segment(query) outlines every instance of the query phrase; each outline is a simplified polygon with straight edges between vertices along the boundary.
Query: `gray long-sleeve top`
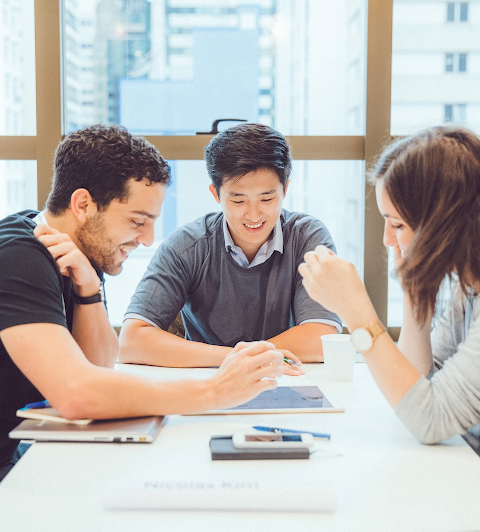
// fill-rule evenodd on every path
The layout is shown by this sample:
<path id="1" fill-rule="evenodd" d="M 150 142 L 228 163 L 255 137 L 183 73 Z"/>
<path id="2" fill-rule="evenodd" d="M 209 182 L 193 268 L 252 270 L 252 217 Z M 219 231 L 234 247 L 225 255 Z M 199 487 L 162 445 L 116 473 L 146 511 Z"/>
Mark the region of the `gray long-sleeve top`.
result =
<path id="1" fill-rule="evenodd" d="M 452 281 L 445 286 L 449 296 L 446 308 L 437 326 L 433 329 L 431 338 L 434 364 L 437 369 L 430 380 L 422 376 L 410 389 L 396 408 L 396 414 L 421 443 L 436 443 L 458 434 L 465 434 L 470 427 L 480 423 L 480 304 L 478 300 L 480 296 L 468 297 L 464 295 L 457 281 Z"/>

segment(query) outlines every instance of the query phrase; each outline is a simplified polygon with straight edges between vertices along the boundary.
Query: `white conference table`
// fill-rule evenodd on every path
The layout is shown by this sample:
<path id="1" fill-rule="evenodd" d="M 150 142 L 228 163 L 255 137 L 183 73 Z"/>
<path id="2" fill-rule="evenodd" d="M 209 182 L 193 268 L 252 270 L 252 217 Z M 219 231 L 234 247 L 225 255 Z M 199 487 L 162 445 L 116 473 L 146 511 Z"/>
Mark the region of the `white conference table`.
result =
<path id="1" fill-rule="evenodd" d="M 480 457 L 458 436 L 441 445 L 427 446 L 419 444 L 403 426 L 378 390 L 365 364 L 357 363 L 353 383 L 333 383 L 325 381 L 323 364 L 305 365 L 307 374 L 301 377 L 281 377 L 279 384 L 318 384 L 331 401 L 344 403 L 345 413 L 208 416 L 170 416 L 153 444 L 115 444 L 35 443 L 0 486 L 0 531 L 67 531 L 227 531 L 270 530 L 313 531 L 471 531 L 480 529 Z M 274 482 L 288 480 L 292 492 L 306 480 L 333 484 L 336 509 L 330 513 L 284 511 L 276 512 L 105 510 L 103 501 L 112 483 L 132 484 L 144 481 L 210 479 L 234 481 L 251 481 L 266 475 Z M 332 434 L 331 440 L 317 443 L 319 450 L 307 460 L 210 461 L 209 437 L 250 428 L 253 424 L 259 424 L 325 432 Z M 118 370 L 159 379 L 204 378 L 214 373 L 212 369 L 179 369 L 118 365 Z"/>

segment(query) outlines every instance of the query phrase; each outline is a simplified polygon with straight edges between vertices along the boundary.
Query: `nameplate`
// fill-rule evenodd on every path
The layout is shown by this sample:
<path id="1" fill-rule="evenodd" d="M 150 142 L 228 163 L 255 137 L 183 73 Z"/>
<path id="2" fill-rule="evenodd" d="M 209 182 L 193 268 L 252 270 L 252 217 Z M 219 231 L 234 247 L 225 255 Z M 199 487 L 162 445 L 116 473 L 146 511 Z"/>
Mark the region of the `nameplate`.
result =
<path id="1" fill-rule="evenodd" d="M 334 491 L 331 485 L 322 481 L 314 482 L 303 482 L 299 484 L 271 482 L 267 480 L 214 480 L 210 481 L 194 480 L 148 480 L 136 483 L 110 485 L 104 498 L 105 509 L 112 510 L 202 510 L 227 511 L 245 511 L 332 512 L 334 508 Z"/>

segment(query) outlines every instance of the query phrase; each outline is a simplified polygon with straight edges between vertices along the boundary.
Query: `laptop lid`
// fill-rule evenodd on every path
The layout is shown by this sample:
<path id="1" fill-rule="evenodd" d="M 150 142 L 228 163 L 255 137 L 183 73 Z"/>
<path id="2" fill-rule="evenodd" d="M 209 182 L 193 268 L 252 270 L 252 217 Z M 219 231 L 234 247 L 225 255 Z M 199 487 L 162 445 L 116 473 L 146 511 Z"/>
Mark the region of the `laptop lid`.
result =
<path id="1" fill-rule="evenodd" d="M 141 417 L 110 420 L 97 420 L 85 425 L 78 425 L 45 420 L 27 419 L 23 421 L 9 433 L 10 438 L 40 441 L 100 442 L 131 443 L 149 443 L 154 440 L 163 422 L 164 417 L 155 416 L 151 417 Z"/>

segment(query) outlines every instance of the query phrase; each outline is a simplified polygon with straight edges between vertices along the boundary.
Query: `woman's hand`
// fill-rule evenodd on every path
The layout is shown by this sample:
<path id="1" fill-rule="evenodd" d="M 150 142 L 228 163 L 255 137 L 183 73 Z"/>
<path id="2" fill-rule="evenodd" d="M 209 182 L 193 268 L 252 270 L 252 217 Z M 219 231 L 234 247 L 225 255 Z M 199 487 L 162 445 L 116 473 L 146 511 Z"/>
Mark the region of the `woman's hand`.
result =
<path id="1" fill-rule="evenodd" d="M 329 310 L 339 315 L 346 324 L 349 329 L 369 323 L 377 317 L 363 284 L 353 264 L 340 258 L 325 246 L 317 246 L 315 251 L 306 253 L 304 257 L 305 262 L 299 266 L 299 272 L 303 278 L 303 284 L 311 298 Z"/>

